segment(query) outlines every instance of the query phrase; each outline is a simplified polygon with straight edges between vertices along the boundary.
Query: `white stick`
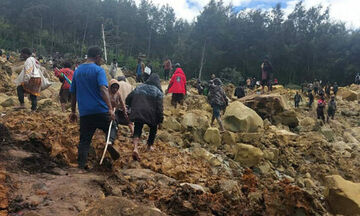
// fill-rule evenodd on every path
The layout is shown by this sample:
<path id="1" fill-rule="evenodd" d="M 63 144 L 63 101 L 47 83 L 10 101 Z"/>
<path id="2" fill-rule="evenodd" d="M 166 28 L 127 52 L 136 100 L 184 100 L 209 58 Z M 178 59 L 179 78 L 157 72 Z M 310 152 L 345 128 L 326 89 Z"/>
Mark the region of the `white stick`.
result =
<path id="1" fill-rule="evenodd" d="M 113 121 L 111 121 L 110 124 L 108 133 L 107 138 L 107 139 L 104 151 L 102 155 L 102 157 L 100 161 L 100 165 L 101 165 L 105 156 L 109 142 L 109 141 L 111 130 L 112 125 Z"/>

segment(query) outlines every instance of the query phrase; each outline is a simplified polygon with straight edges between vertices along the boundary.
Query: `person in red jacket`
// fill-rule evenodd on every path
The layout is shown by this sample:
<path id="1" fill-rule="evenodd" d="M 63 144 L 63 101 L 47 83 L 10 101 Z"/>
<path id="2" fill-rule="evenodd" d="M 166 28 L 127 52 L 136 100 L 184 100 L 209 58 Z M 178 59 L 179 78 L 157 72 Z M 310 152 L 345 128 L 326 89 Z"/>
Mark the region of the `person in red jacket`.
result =
<path id="1" fill-rule="evenodd" d="M 71 102 L 71 99 L 70 88 L 73 77 L 74 72 L 71 68 L 71 66 L 72 66 L 70 62 L 65 62 L 64 64 L 64 68 L 60 69 L 60 70 L 57 68 L 54 69 L 55 75 L 55 76 L 59 78 L 60 82 L 62 82 L 62 85 L 59 94 L 60 101 L 63 113 L 64 111 L 65 113 L 65 107 L 66 103 Z"/>
<path id="2" fill-rule="evenodd" d="M 171 103 L 176 109 L 177 103 L 178 103 L 182 105 L 183 103 L 184 96 L 186 95 L 186 78 L 185 74 L 181 68 L 180 64 L 176 62 L 175 67 L 176 69 L 174 73 L 171 78 L 168 88 L 166 91 L 166 95 L 168 93 L 172 93 L 172 98 Z"/>

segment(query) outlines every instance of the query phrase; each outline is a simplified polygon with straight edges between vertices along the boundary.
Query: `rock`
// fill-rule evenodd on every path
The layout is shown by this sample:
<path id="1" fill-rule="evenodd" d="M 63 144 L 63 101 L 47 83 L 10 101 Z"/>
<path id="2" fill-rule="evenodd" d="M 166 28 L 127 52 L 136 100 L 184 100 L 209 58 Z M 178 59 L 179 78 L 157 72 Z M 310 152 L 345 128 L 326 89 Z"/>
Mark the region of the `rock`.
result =
<path id="1" fill-rule="evenodd" d="M 344 180 L 341 176 L 337 175 L 333 175 L 331 176 L 326 176 L 325 179 L 326 183 L 326 187 L 325 196 L 329 204 L 331 209 L 334 214 L 351 215 L 360 215 L 360 183 L 354 183 L 350 181 Z"/>
<path id="2" fill-rule="evenodd" d="M 236 148 L 235 158 L 234 160 L 241 163 L 242 165 L 250 167 L 259 164 L 260 160 L 262 159 L 264 155 L 261 149 L 255 147 L 251 145 L 243 144 L 236 144 Z"/>
<path id="3" fill-rule="evenodd" d="M 239 199 L 241 196 L 241 190 L 239 186 L 237 181 L 233 180 L 225 179 L 221 181 L 219 187 L 220 185 L 220 190 L 224 193 L 225 197 L 228 197 L 232 199 Z"/>
<path id="4" fill-rule="evenodd" d="M 296 116 L 296 113 L 290 109 L 284 97 L 278 94 L 262 95 L 253 94 L 240 99 L 245 105 L 256 111 L 256 113 L 264 119 L 268 118 L 272 123 L 276 124 L 280 123 L 288 126 L 293 128 L 298 126 L 299 121 Z"/>
<path id="5" fill-rule="evenodd" d="M 271 168 L 271 164 L 270 166 L 269 162 L 265 162 L 262 164 L 258 166 L 260 167 L 258 167 L 260 170 L 262 174 L 267 175 L 271 173 L 272 169 Z"/>
<path id="6" fill-rule="evenodd" d="M 228 131 L 225 131 L 222 135 L 222 141 L 224 144 L 231 145 L 235 145 L 236 143 L 236 134 L 232 132 Z"/>
<path id="7" fill-rule="evenodd" d="M 222 159 L 209 152 L 203 148 L 199 147 L 195 147 L 191 149 L 192 155 L 193 157 L 198 158 L 204 160 L 208 162 L 213 166 L 217 167 L 222 165 Z"/>
<path id="8" fill-rule="evenodd" d="M 15 106 L 16 102 L 16 99 L 14 97 L 10 97 L 8 98 L 0 104 L 1 106 L 6 108 L 7 107 Z"/>
<path id="9" fill-rule="evenodd" d="M 300 121 L 301 131 L 312 131 L 314 129 L 316 122 L 314 119 L 315 118 L 308 117 L 306 117 Z"/>
<path id="10" fill-rule="evenodd" d="M 338 96 L 342 97 L 343 100 L 352 101 L 354 101 L 358 99 L 358 94 L 356 92 L 346 88 L 339 88 L 337 95 Z"/>
<path id="11" fill-rule="evenodd" d="M 161 216 L 166 215 L 156 208 L 148 207 L 143 204 L 137 204 L 134 202 L 125 198 L 121 197 L 108 196 L 108 197 L 95 203 L 89 208 L 81 212 L 78 216 L 92 216 L 96 215 L 107 216 L 123 215 L 142 216 Z"/>
<path id="12" fill-rule="evenodd" d="M 315 183 L 311 180 L 313 179 L 307 178 L 306 179 L 305 177 L 304 182 L 305 187 L 310 188 L 308 189 L 315 188 L 316 187 Z"/>
<path id="13" fill-rule="evenodd" d="M 38 101 L 38 109 L 41 110 L 51 107 L 53 104 L 53 100 L 48 98 L 49 99 L 43 99 Z"/>
<path id="14" fill-rule="evenodd" d="M 204 140 L 208 143 L 212 145 L 217 147 L 221 145 L 221 136 L 218 128 L 208 128 L 205 133 L 204 136 Z"/>
<path id="15" fill-rule="evenodd" d="M 296 134 L 283 129 L 278 129 L 277 127 L 273 126 L 270 127 L 274 133 L 275 137 L 278 141 L 278 145 L 287 145 L 291 143 L 292 142 L 296 141 L 296 138 L 298 138 L 298 135 Z"/>
<path id="16" fill-rule="evenodd" d="M 127 82 L 128 82 L 132 85 L 134 86 L 136 84 L 136 80 L 135 79 L 131 77 L 127 77 L 126 80 L 127 78 Z"/>
<path id="17" fill-rule="evenodd" d="M 333 142 L 335 140 L 334 137 L 334 131 L 333 133 L 332 129 L 324 127 L 322 129 L 321 127 L 321 132 L 324 136 L 328 142 Z"/>
<path id="18" fill-rule="evenodd" d="M 182 127 L 180 123 L 173 117 L 166 117 L 162 125 L 165 130 L 181 131 Z"/>
<path id="19" fill-rule="evenodd" d="M 274 124 L 276 124 L 280 123 L 284 125 L 286 125 L 292 128 L 294 128 L 298 126 L 299 125 L 299 121 L 296 115 L 296 112 L 292 110 L 287 110 L 285 111 L 280 113 L 274 116 L 273 115 L 273 120 Z"/>
<path id="20" fill-rule="evenodd" d="M 165 175 L 158 173 L 155 172 L 149 169 L 125 169 L 123 170 L 118 170 L 123 176 L 127 176 L 129 177 L 131 181 L 151 181 L 158 182 L 156 183 L 163 185 L 161 186 L 166 186 L 172 183 L 176 182 L 176 180 Z"/>
<path id="21" fill-rule="evenodd" d="M 202 191 L 200 192 L 205 193 L 210 190 L 208 189 L 204 189 L 204 187 L 200 186 L 202 185 L 187 183 L 181 183 L 180 186 L 185 187 L 183 186 L 188 186 L 195 190 L 196 191 Z"/>
<path id="22" fill-rule="evenodd" d="M 188 129 L 194 128 L 203 130 L 205 132 L 209 126 L 209 122 L 204 113 L 205 112 L 203 112 L 199 110 L 192 110 L 184 115 L 183 118 L 182 123 L 181 121 L 182 126 Z"/>
<path id="23" fill-rule="evenodd" d="M 233 132 L 254 132 L 258 131 L 258 129 L 263 127 L 263 120 L 259 117 L 261 116 L 257 115 L 255 111 L 247 107 L 239 101 L 236 101 L 232 103 L 227 107 L 224 117 L 224 125 L 225 129 L 226 129 Z"/>

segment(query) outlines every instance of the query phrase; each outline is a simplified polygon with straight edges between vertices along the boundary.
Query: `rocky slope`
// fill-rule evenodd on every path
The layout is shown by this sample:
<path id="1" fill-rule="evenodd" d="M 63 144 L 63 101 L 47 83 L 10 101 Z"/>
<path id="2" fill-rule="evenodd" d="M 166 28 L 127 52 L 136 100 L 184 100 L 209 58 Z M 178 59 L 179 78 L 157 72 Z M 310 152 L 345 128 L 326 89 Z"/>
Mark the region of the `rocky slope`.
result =
<path id="1" fill-rule="evenodd" d="M 108 156 L 102 166 L 98 165 L 104 146 L 104 134 L 97 132 L 93 139 L 93 149 L 90 154 L 91 173 L 78 174 L 74 168 L 76 164 L 78 137 L 78 125 L 68 123 L 68 113 L 61 113 L 57 95 L 60 84 L 55 84 L 42 94 L 38 112 L 14 111 L 12 106 L 16 104 L 15 87 L 10 83 L 19 70 L 12 64 L 2 65 L 0 88 L 5 90 L 0 95 L 0 147 L 1 151 L 0 164 L 0 215 L 123 215 L 330 215 L 334 214 L 353 215 L 360 214 L 359 172 L 360 158 L 359 146 L 360 138 L 360 110 L 359 105 L 360 87 L 354 85 L 342 88 L 337 98 L 338 108 L 335 119 L 326 124 L 316 120 L 315 106 L 309 110 L 303 103 L 298 109 L 293 109 L 292 98 L 295 92 L 278 86 L 272 94 L 260 95 L 250 92 L 248 96 L 238 101 L 234 99 L 223 116 L 226 132 L 220 133 L 217 128 L 210 127 L 211 108 L 206 102 L 206 97 L 197 95 L 195 89 L 190 89 L 184 105 L 176 110 L 170 106 L 170 96 L 165 96 L 165 121 L 158 135 L 155 152 L 146 152 L 144 145 L 141 151 L 142 162 L 134 162 L 131 158 L 132 145 L 129 130 L 125 127 L 121 128 L 115 146 L 121 154 L 121 158 L 114 162 Z M 230 97 L 233 86 L 226 86 Z"/>

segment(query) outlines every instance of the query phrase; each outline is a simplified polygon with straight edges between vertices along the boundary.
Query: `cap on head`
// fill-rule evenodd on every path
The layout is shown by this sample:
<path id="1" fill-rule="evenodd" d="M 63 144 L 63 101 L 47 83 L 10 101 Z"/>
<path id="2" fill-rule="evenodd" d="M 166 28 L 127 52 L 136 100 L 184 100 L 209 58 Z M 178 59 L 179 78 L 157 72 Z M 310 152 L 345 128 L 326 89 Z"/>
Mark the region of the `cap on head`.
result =
<path id="1" fill-rule="evenodd" d="M 175 66 L 175 68 L 177 68 L 181 67 L 180 63 L 176 63 Z"/>

